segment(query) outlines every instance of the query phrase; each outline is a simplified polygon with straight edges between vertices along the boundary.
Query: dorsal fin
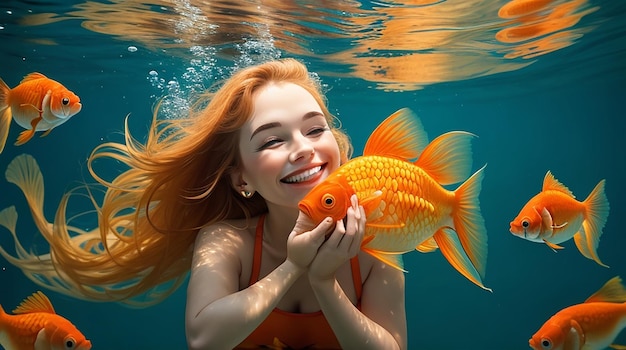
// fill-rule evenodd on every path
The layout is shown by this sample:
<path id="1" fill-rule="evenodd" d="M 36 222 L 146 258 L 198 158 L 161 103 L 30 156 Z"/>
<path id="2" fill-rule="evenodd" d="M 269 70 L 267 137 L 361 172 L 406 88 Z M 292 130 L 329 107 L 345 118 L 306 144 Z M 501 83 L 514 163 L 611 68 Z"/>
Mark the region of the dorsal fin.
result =
<path id="1" fill-rule="evenodd" d="M 417 158 L 428 143 L 428 137 L 421 123 L 409 108 L 402 108 L 385 119 L 372 133 L 366 143 L 363 153 L 364 156 L 375 155 L 390 157 L 405 160 Z"/>
<path id="2" fill-rule="evenodd" d="M 41 291 L 37 291 L 30 296 L 23 300 L 17 308 L 12 312 L 15 314 L 25 314 L 29 313 L 42 312 L 55 314 L 55 311 L 50 301 Z"/>
<path id="3" fill-rule="evenodd" d="M 459 131 L 452 131 L 441 135 L 434 139 L 423 151 L 419 158 L 414 164 L 422 169 L 441 185 L 448 185 L 458 183 L 467 179 L 470 174 L 472 162 L 472 153 L 471 140 L 475 135 L 467 132 Z"/>
<path id="4" fill-rule="evenodd" d="M 575 198 L 575 197 L 571 191 L 554 177 L 552 173 L 549 171 L 545 174 L 542 191 L 551 190 L 562 192 L 567 194 L 573 198 Z"/>
<path id="5" fill-rule="evenodd" d="M 27 75 L 22 79 L 21 83 L 24 83 L 29 81 L 38 79 L 47 78 L 44 74 L 36 72 L 32 72 L 34 73 L 30 73 Z"/>
<path id="6" fill-rule="evenodd" d="M 611 279 L 607 282 L 595 293 L 588 298 L 584 303 L 595 302 L 608 302 L 621 303 L 626 302 L 626 290 L 624 286 L 620 277 L 616 276 Z"/>

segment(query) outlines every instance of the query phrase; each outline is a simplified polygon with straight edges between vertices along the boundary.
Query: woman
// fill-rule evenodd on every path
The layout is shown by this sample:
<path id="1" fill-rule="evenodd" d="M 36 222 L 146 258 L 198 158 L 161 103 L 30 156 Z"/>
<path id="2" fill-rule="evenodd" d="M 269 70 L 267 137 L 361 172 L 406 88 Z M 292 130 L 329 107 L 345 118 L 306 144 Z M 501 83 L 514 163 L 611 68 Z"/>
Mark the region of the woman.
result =
<path id="1" fill-rule="evenodd" d="M 190 269 L 186 315 L 186 333 L 190 349 L 254 348 L 264 346 L 364 349 L 404 349 L 407 345 L 403 273 L 359 251 L 366 218 L 355 196 L 344 221 L 325 220 L 315 228 L 296 205 L 311 188 L 347 160 L 351 149 L 347 136 L 334 126 L 318 83 L 302 64 L 290 58 L 242 69 L 234 74 L 211 98 L 206 107 L 190 119 L 154 122 L 145 145 L 139 144 L 126 131 L 126 144 L 106 143 L 97 148 L 88 161 L 92 175 L 107 188 L 99 214 L 99 231 L 86 232 L 67 225 L 64 213 L 71 193 L 63 198 L 53 226 L 39 221 L 38 226 L 50 243 L 53 258 L 49 261 L 67 285 L 62 292 L 93 300 L 113 300 L 137 304 L 137 298 L 149 298 L 147 304 L 162 300 L 181 283 Z M 95 163 L 108 158 L 126 164 L 129 168 L 110 182 L 96 175 Z M 22 185 L 28 199 L 42 187 Z M 36 222 L 42 218 L 37 205 L 31 204 Z"/>

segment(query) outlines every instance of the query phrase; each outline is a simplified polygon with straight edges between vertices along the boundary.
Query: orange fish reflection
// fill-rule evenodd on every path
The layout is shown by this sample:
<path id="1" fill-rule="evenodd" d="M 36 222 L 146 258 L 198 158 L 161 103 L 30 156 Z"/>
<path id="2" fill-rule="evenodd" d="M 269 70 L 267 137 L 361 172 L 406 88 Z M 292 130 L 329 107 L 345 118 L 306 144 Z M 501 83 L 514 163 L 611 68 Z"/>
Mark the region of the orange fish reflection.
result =
<path id="1" fill-rule="evenodd" d="M 388 90 L 416 90 L 431 84 L 469 79 L 522 69 L 532 63 L 529 59 L 569 46 L 590 29 L 579 24 L 580 18 L 598 9 L 590 6 L 587 0 L 514 0 L 503 5 L 500 0 L 439 1 L 431 0 L 383 0 L 369 3 L 369 7 L 357 1 L 319 1 L 314 3 L 291 0 L 249 1 L 212 1 L 190 0 L 182 3 L 162 0 L 155 0 L 149 5 L 137 0 L 113 0 L 105 3 L 90 1 L 77 5 L 68 14 L 30 14 L 21 22 L 27 25 L 41 25 L 67 19 L 80 20 L 85 28 L 155 50 L 167 48 L 172 55 L 189 56 L 189 47 L 200 46 L 214 48 L 216 57 L 230 59 L 247 54 L 245 44 L 256 42 L 263 50 L 274 49 L 313 60 L 332 69 L 317 72 L 325 75 L 361 79 L 373 83 L 376 88 Z M 255 46 L 252 53 L 258 52 L 259 46 Z"/>
<path id="2" fill-rule="evenodd" d="M 506 58 L 521 58 L 528 59 L 564 48 L 573 44 L 576 39 L 580 38 L 586 29 L 573 30 L 583 16 L 596 11 L 599 7 L 589 7 L 588 0 L 573 0 L 565 2 L 553 0 L 513 0 L 501 7 L 498 14 L 501 18 L 510 19 L 509 26 L 498 31 L 494 37 L 499 41 L 506 44 L 518 44 L 507 51 L 512 51 L 505 54 Z"/>

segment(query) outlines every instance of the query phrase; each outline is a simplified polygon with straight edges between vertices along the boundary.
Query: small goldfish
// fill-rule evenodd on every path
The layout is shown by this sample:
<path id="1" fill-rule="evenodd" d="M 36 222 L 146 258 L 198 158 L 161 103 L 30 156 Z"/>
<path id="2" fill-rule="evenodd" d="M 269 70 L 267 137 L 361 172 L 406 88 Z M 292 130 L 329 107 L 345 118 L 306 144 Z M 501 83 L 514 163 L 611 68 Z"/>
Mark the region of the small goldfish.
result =
<path id="1" fill-rule="evenodd" d="M 42 292 L 38 291 L 27 298 L 12 312 L 16 315 L 9 315 L 0 307 L 0 345 L 7 350 L 91 350 L 91 343 L 71 322 L 55 313 L 54 309 L 50 301 Z"/>
<path id="2" fill-rule="evenodd" d="M 544 243 L 554 250 L 563 248 L 558 244 L 573 238 L 578 249 L 584 256 L 595 261 L 599 264 L 608 267 L 600 261 L 596 251 L 602 231 L 609 213 L 609 203 L 604 191 L 605 185 L 605 180 L 600 181 L 584 201 L 577 201 L 571 191 L 561 183 L 548 171 L 544 178 L 542 191 L 528 201 L 517 216 L 510 224 L 510 232 L 519 237 L 530 241 Z"/>
<path id="3" fill-rule="evenodd" d="M 609 347 L 616 349 L 626 349 L 624 345 L 611 344 L 617 336 L 626 326 L 626 290 L 621 283 L 621 278 L 617 276 L 608 281 L 603 287 L 591 296 L 583 303 L 564 308 L 551 317 L 532 337 L 529 341 L 530 347 L 535 350 L 597 350 Z"/>
<path id="4" fill-rule="evenodd" d="M 48 78 L 43 73 L 29 73 L 15 88 L 10 89 L 4 81 L 0 78 L 0 153 L 2 152 L 7 141 L 11 119 L 26 130 L 21 132 L 15 145 L 22 145 L 31 139 L 37 131 L 46 131 L 42 136 L 46 135 L 54 128 L 64 123 L 80 111 L 82 107 L 79 97 L 58 82 Z"/>
<path id="5" fill-rule="evenodd" d="M 361 249 L 393 267 L 403 270 L 401 254 L 417 249 L 421 252 L 431 252 L 438 248 L 455 269 L 475 284 L 487 290 L 481 280 L 484 273 L 487 250 L 487 236 L 478 200 L 483 175 L 482 168 L 468 178 L 471 166 L 471 138 L 475 135 L 465 132 L 457 131 L 444 134 L 429 143 L 420 121 L 407 109 L 401 109 L 384 120 L 374 131 L 366 143 L 362 156 L 354 158 L 341 166 L 315 187 L 299 203 L 299 208 L 317 223 L 328 217 L 338 220 L 345 216 L 352 195 L 356 194 L 367 215 L 367 222 Z M 461 182 L 468 179 L 454 191 L 447 190 L 442 186 Z"/>

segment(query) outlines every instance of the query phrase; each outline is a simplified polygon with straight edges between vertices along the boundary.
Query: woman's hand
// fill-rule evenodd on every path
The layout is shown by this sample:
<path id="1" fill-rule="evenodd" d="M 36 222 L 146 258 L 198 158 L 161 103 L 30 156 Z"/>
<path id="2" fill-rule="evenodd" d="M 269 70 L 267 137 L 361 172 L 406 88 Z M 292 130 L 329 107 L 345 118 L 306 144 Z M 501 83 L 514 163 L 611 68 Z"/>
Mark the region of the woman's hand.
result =
<path id="1" fill-rule="evenodd" d="M 352 195 L 351 200 L 352 206 L 347 210 L 346 219 L 346 223 L 342 220 L 337 221 L 335 228 L 328 239 L 322 244 L 309 269 L 309 279 L 312 281 L 329 280 L 334 278 L 336 270 L 359 252 L 365 229 L 366 219 L 365 213 L 363 207 L 358 205 L 358 200 L 356 195 Z"/>
<path id="2" fill-rule="evenodd" d="M 304 269 L 309 266 L 318 252 L 319 248 L 324 241 L 326 235 L 332 228 L 334 224 L 331 218 L 325 218 L 316 228 L 309 217 L 301 211 L 300 212 L 295 225 L 287 240 L 287 259 L 299 267 Z"/>

